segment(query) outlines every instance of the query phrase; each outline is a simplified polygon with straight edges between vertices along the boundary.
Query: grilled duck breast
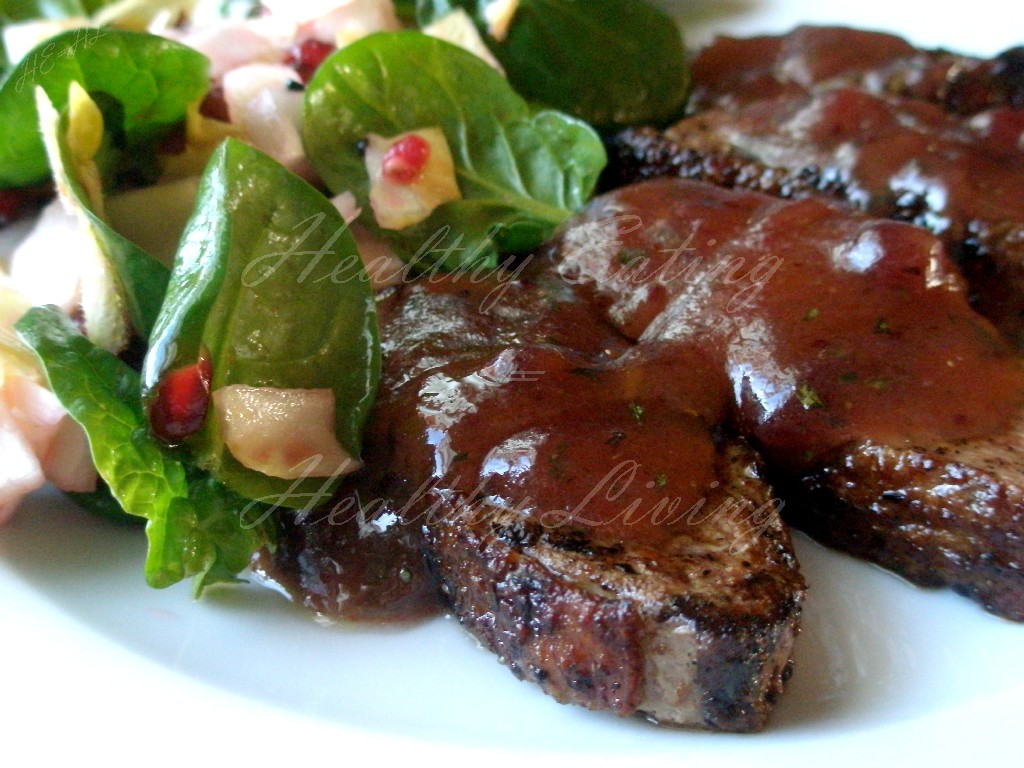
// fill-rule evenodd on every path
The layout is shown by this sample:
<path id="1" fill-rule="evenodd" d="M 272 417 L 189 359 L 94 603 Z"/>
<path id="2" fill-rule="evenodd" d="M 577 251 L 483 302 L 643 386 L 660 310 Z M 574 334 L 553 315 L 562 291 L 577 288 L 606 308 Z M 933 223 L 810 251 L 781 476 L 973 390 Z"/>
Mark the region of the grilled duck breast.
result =
<path id="1" fill-rule="evenodd" d="M 875 219 L 814 198 L 792 201 L 678 180 L 659 180 L 624 188 L 598 199 L 560 235 L 549 255 L 567 278 L 587 288 L 611 321 L 642 348 L 657 343 L 665 356 L 675 344 L 687 356 L 696 345 L 730 382 L 730 424 L 761 452 L 787 497 L 786 518 L 825 542 L 878 562 L 920 583 L 951 585 L 1000 615 L 1020 619 L 1024 595 L 1021 491 L 1017 453 L 1024 386 L 1018 356 L 968 304 L 965 286 L 935 237 L 911 225 Z"/>

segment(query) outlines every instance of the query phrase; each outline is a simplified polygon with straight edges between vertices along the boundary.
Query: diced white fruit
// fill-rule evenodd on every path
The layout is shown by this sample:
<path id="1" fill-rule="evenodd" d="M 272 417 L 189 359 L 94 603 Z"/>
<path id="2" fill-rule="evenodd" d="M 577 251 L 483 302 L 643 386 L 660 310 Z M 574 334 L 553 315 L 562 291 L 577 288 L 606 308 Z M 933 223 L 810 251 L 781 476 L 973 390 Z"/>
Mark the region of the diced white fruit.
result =
<path id="1" fill-rule="evenodd" d="M 483 13 L 488 26 L 488 32 L 489 36 L 500 43 L 506 40 L 515 15 L 519 7 L 519 0 L 496 0 L 486 6 Z"/>
<path id="2" fill-rule="evenodd" d="M 14 250 L 10 258 L 10 282 L 25 298 L 29 305 L 55 304 L 69 314 L 80 304 L 80 275 L 79 262 L 83 253 L 94 247 L 88 234 L 81 226 L 77 216 L 68 211 L 61 200 L 55 200 L 45 206 L 31 232 Z"/>
<path id="3" fill-rule="evenodd" d="M 250 143 L 296 173 L 309 176 L 310 171 L 301 140 L 303 92 L 288 89 L 289 82 L 301 82 L 299 75 L 292 69 L 284 65 L 254 64 L 231 70 L 223 77 L 223 91 L 231 122 L 242 129 Z"/>
<path id="4" fill-rule="evenodd" d="M 71 492 L 87 493 L 95 491 L 97 486 L 97 472 L 94 465 L 87 437 L 82 427 L 66 414 L 60 423 L 48 452 L 42 458 L 42 466 L 44 477 L 60 490 Z"/>
<path id="5" fill-rule="evenodd" d="M 31 233 L 35 227 L 38 220 L 38 215 L 22 218 L 0 228 L 0 276 L 9 273 L 11 255 Z"/>
<path id="6" fill-rule="evenodd" d="M 343 218 L 347 224 L 350 224 L 358 218 L 361 214 L 362 210 L 359 206 L 354 194 L 352 192 L 346 191 L 331 198 L 331 203 Z"/>
<path id="7" fill-rule="evenodd" d="M 45 478 L 62 490 L 84 492 L 96 490 L 96 474 L 87 438 L 82 428 L 73 420 L 50 390 L 24 377 L 9 377 L 4 382 L 0 394 L 14 423 L 33 452 Z"/>
<path id="8" fill-rule="evenodd" d="M 402 282 L 406 275 L 407 265 L 395 253 L 391 246 L 365 227 L 358 224 L 356 220 L 361 215 L 362 209 L 358 207 L 355 196 L 350 192 L 344 192 L 332 198 L 332 202 L 349 226 L 349 230 L 352 235 L 374 292 Z"/>
<path id="9" fill-rule="evenodd" d="M 401 27 L 391 0 L 332 0 L 325 9 L 318 3 L 286 4 L 294 6 L 290 13 L 299 23 L 296 34 L 296 42 L 313 39 L 343 47 L 376 31 L 398 31 Z M 285 3 L 271 1 L 271 8 Z"/>
<path id="10" fill-rule="evenodd" d="M 130 329 L 125 302 L 117 276 L 103 249 L 102 240 L 95 231 L 87 213 L 73 195 L 67 170 L 64 166 L 59 145 L 60 119 L 46 93 L 38 86 L 35 92 L 42 136 L 53 173 L 59 198 L 67 210 L 75 216 L 79 229 L 85 235 L 78 250 L 75 268 L 80 280 L 81 305 L 86 335 L 99 347 L 114 353 L 120 352 L 126 346 L 130 336 Z M 68 127 L 68 142 L 76 172 L 84 180 L 94 177 L 98 185 L 98 174 L 93 157 L 99 145 L 96 135 L 102 136 L 103 125 L 101 114 L 82 87 L 76 82 L 72 82 L 69 89 L 70 119 Z M 99 195 L 98 190 L 86 188 L 86 193 Z M 95 204 L 102 205 L 101 197 Z"/>
<path id="11" fill-rule="evenodd" d="M 84 492 L 95 491 L 97 478 L 85 432 L 64 410 L 52 392 L 26 377 L 8 374 L 0 387 L 0 464 L 0 524 L 11 516 L 23 497 L 49 480 L 62 490 Z"/>
<path id="12" fill-rule="evenodd" d="M 280 61 L 282 57 L 281 47 L 283 43 L 271 39 L 257 30 L 254 24 L 243 22 L 228 22 L 200 28 L 175 36 L 178 41 L 201 52 L 209 58 L 211 63 L 209 74 L 212 80 L 218 81 L 228 72 L 242 66 L 257 63 L 271 63 Z"/>
<path id="13" fill-rule="evenodd" d="M 11 377 L 25 377 L 38 384 L 44 380 L 36 357 L 24 344 L 14 330 L 14 325 L 32 305 L 21 292 L 16 290 L 8 283 L 8 279 L 0 272 L 0 386 Z"/>
<path id="14" fill-rule="evenodd" d="M 166 183 L 125 192 L 109 197 L 106 202 L 107 221 L 114 230 L 168 266 L 172 264 L 185 226 L 193 210 L 198 190 L 199 177 L 189 177 Z"/>
<path id="15" fill-rule="evenodd" d="M 2 32 L 2 38 L 9 62 L 17 63 L 34 48 L 46 40 L 68 30 L 85 27 L 90 24 L 89 20 L 85 17 L 76 16 L 63 19 L 41 19 L 10 24 L 5 25 Z"/>
<path id="16" fill-rule="evenodd" d="M 446 137 L 440 128 L 426 128 L 387 138 L 371 133 L 367 138 L 365 162 L 370 182 L 370 203 L 379 226 L 385 229 L 400 230 L 424 221 L 439 206 L 462 198 L 457 182 L 454 163 Z M 417 135 L 429 145 L 429 157 L 422 171 L 416 179 L 409 184 L 388 179 L 384 172 L 385 156 L 394 145 L 411 135 Z"/>
<path id="17" fill-rule="evenodd" d="M 36 456 L 43 457 L 48 453 L 59 428 L 62 419 L 66 417 L 66 413 L 54 394 L 50 390 L 23 377 L 10 377 L 3 382 L 0 393 L 11 417 Z"/>
<path id="18" fill-rule="evenodd" d="M 355 223 L 350 226 L 350 230 L 356 243 L 373 291 L 378 292 L 388 287 L 402 283 L 408 275 L 408 265 L 397 256 L 389 244 L 362 225 Z"/>
<path id="19" fill-rule="evenodd" d="M 479 57 L 498 71 L 504 74 L 504 70 L 484 42 L 471 18 L 463 8 L 457 8 L 448 14 L 422 29 L 422 33 L 444 40 L 460 47 Z"/>
<path id="20" fill-rule="evenodd" d="M 335 432 L 335 395 L 330 389 L 288 389 L 231 385 L 212 392 L 214 409 L 221 436 L 232 455 L 245 467 L 275 478 L 328 477 L 350 473 L 362 467 L 338 442 Z"/>
<path id="21" fill-rule="evenodd" d="M 165 27 L 170 25 L 168 20 L 176 20 L 189 13 L 195 5 L 195 0 L 119 0 L 101 8 L 93 15 L 92 22 L 98 26 L 114 26 L 118 28 L 144 32 L 155 22 L 159 25 L 161 21 Z"/>
<path id="22" fill-rule="evenodd" d="M 18 505 L 25 496 L 43 485 L 45 481 L 42 469 L 33 450 L 26 440 L 10 412 L 5 402 L 0 401 L 0 481 L 0 524 L 6 522 L 14 513 Z"/>

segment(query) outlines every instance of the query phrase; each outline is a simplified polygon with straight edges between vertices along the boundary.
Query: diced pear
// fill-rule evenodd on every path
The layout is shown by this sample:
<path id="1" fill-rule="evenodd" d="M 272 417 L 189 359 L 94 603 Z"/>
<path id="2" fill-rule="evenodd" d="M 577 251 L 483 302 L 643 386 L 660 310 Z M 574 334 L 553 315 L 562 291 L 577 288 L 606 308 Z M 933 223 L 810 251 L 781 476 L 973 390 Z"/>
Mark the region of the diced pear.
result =
<path id="1" fill-rule="evenodd" d="M 278 64 L 251 64 L 227 72 L 223 79 L 224 96 L 231 122 L 243 130 L 247 142 L 264 152 L 297 174 L 309 177 L 312 172 L 306 159 L 301 137 L 303 92 L 289 89 L 288 82 L 302 82 L 300 77 L 292 68 Z"/>
<path id="2" fill-rule="evenodd" d="M 98 26 L 115 26 L 120 29 L 127 29 L 142 32 L 148 31 L 149 26 L 156 18 L 169 17 L 177 20 L 190 13 L 198 0 L 118 0 L 101 8 L 93 16 L 92 23 Z"/>
<path id="3" fill-rule="evenodd" d="M 109 197 L 106 205 L 107 221 L 114 230 L 169 267 L 172 263 L 180 242 L 185 226 L 193 211 L 198 190 L 199 177 L 193 176 L 148 187 L 128 191 Z"/>
<path id="4" fill-rule="evenodd" d="M 31 304 L 22 293 L 5 284 L 5 280 L 0 277 L 0 388 L 10 377 L 24 377 L 39 384 L 44 378 L 36 357 L 23 343 L 14 330 L 14 325 L 29 308 Z"/>
<path id="5" fill-rule="evenodd" d="M 519 0 L 497 0 L 486 6 L 483 13 L 488 25 L 488 33 L 490 37 L 499 42 L 503 42 L 507 39 L 512 22 L 519 7 Z"/>
<path id="6" fill-rule="evenodd" d="M 41 467 L 32 448 L 27 442 L 5 403 L 0 399 L 0 455 L 3 459 L 0 463 L 0 525 L 11 517 L 24 496 L 42 486 L 45 480 Z"/>
<path id="7" fill-rule="evenodd" d="M 67 414 L 61 421 L 55 434 L 49 450 L 43 458 L 42 467 L 44 475 L 48 481 L 61 490 L 69 492 L 87 493 L 95 491 L 97 486 L 98 474 L 94 465 L 87 436 L 82 427 Z"/>
<path id="8" fill-rule="evenodd" d="M 373 291 L 378 292 L 388 287 L 401 283 L 407 275 L 407 265 L 399 258 L 390 245 L 367 228 L 356 221 L 363 211 L 357 204 L 355 196 L 350 192 L 344 192 L 330 199 L 332 203 L 344 219 L 355 242 Z"/>
<path id="9" fill-rule="evenodd" d="M 22 434 L 26 442 L 37 456 L 44 456 L 48 453 L 62 421 L 67 415 L 57 398 L 50 390 L 24 377 L 9 377 L 0 388 L 0 398 L 6 406 L 8 414 Z"/>
<path id="10" fill-rule="evenodd" d="M 445 16 L 426 26 L 421 30 L 426 34 L 446 41 L 458 46 L 482 59 L 498 71 L 504 74 L 504 70 L 484 42 L 476 26 L 467 12 L 461 8 L 456 8 Z"/>
<path id="11" fill-rule="evenodd" d="M 463 198 L 458 186 L 453 158 L 446 137 L 440 128 L 431 127 L 409 132 L 388 139 L 371 133 L 367 138 L 365 162 L 370 181 L 370 203 L 379 226 L 384 229 L 399 230 L 425 221 L 438 206 Z M 412 135 L 417 135 L 430 146 L 429 158 L 419 177 L 409 184 L 386 179 L 384 172 L 384 159 L 390 149 L 399 142 Z"/>
<path id="12" fill-rule="evenodd" d="M 228 21 L 206 26 L 200 26 L 177 37 L 178 41 L 206 55 L 210 60 L 209 77 L 215 82 L 220 80 L 228 72 L 239 67 L 255 63 L 273 63 L 281 60 L 281 52 L 276 42 L 272 40 L 255 28 L 254 24 L 244 21 Z"/>
<path id="13" fill-rule="evenodd" d="M 332 0 L 325 4 L 314 3 L 305 5 L 288 2 L 293 8 L 291 12 L 299 22 L 296 34 L 296 40 L 315 39 L 342 48 L 374 32 L 400 30 L 401 26 L 396 14 L 392 0 Z"/>
<path id="14" fill-rule="evenodd" d="M 230 453 L 245 467 L 272 477 L 287 479 L 310 477 L 332 477 L 354 472 L 362 466 L 338 442 L 335 431 L 335 396 L 331 389 L 289 389 L 231 385 L 215 390 L 212 394 L 214 410 L 221 436 Z"/>
<path id="15" fill-rule="evenodd" d="M 87 438 L 82 428 L 73 420 L 50 390 L 26 377 L 13 376 L 6 379 L 0 389 L 0 404 L 7 409 L 8 418 L 20 432 L 24 442 L 28 445 L 40 466 L 44 477 L 60 489 L 65 491 L 88 492 L 96 489 L 97 476 Z"/>
<path id="16" fill-rule="evenodd" d="M 59 197 L 66 209 L 76 217 L 80 229 L 85 235 L 77 263 L 80 279 L 82 308 L 86 335 L 99 347 L 116 354 L 124 349 L 130 337 L 130 330 L 125 303 L 117 276 L 103 249 L 100 236 L 95 232 L 86 212 L 72 191 L 68 168 L 64 167 L 59 144 L 60 117 L 42 88 L 37 87 L 35 92 L 42 136 L 53 173 Z M 68 135 L 76 137 L 71 147 L 75 168 L 90 196 L 89 183 L 84 177 L 94 174 L 98 184 L 98 171 L 90 151 L 97 147 L 94 139 L 97 119 L 102 134 L 102 115 L 78 83 L 72 81 L 69 92 L 70 116 Z M 100 216 L 102 208 L 95 211 Z"/>

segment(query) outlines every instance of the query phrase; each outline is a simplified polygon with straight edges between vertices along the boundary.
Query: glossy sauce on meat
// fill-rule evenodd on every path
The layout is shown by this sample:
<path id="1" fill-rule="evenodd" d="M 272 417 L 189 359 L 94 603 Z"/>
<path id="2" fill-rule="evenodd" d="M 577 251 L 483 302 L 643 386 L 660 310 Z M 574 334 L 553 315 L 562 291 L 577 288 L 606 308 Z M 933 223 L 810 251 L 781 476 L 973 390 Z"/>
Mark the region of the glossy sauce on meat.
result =
<path id="1" fill-rule="evenodd" d="M 783 166 L 813 163 L 836 169 L 858 189 L 849 195 L 864 209 L 878 215 L 892 215 L 894 209 L 904 209 L 904 216 L 940 235 L 952 228 L 961 239 L 968 227 L 1006 222 L 1019 228 L 1024 202 L 1020 163 L 1008 162 L 1001 152 L 991 152 L 969 128 L 927 104 L 889 101 L 854 89 L 836 89 L 810 98 L 754 104 L 734 122 L 730 142 L 737 149 L 761 156 L 773 164 Z"/>
<path id="2" fill-rule="evenodd" d="M 777 468 L 796 473 L 812 470 L 852 441 L 906 446 L 1000 433 L 1020 411 L 1024 382 L 1016 355 L 968 304 L 962 283 L 933 235 L 910 225 L 870 218 L 814 200 L 794 202 L 675 180 L 660 180 L 623 189 L 598 199 L 563 228 L 543 259 L 516 279 L 475 283 L 463 277 L 403 286 L 380 302 L 385 372 L 364 455 L 368 469 L 323 510 L 286 529 L 278 554 L 263 567 L 317 611 L 348 618 L 399 619 L 428 612 L 438 604 L 435 583 L 423 564 L 421 534 L 449 517 L 513 513 L 526 526 L 583 534 L 588 547 L 626 543 L 655 552 L 682 537 L 699 549 L 701 501 L 714 497 L 725 474 L 723 442 L 745 434 Z"/>
<path id="3" fill-rule="evenodd" d="M 651 342 L 695 344 L 716 360 L 730 380 L 740 430 L 754 438 L 774 464 L 798 471 L 813 466 L 830 452 L 855 439 L 894 445 L 925 444 L 998 433 L 1008 427 L 1021 406 L 1024 381 L 1015 355 L 969 306 L 964 288 L 937 239 L 920 229 L 896 222 L 874 220 L 813 200 L 790 202 L 675 180 L 660 180 L 626 188 L 600 198 L 562 236 L 555 249 L 563 275 L 588 286 L 623 332 L 646 344 Z"/>
<path id="4" fill-rule="evenodd" d="M 428 524 L 430 515 L 452 512 L 452 499 L 463 505 L 462 512 L 486 514 L 489 508 L 516 509 L 523 519 L 553 526 L 598 528 L 597 540 L 657 540 L 678 533 L 657 511 L 660 503 L 684 511 L 701 500 L 715 481 L 719 458 L 710 426 L 721 421 L 727 409 L 727 384 L 723 376 L 702 363 L 699 352 L 680 361 L 679 356 L 660 357 L 656 348 L 635 351 L 592 304 L 581 302 L 568 283 L 550 272 L 532 275 L 530 284 L 509 284 L 501 304 L 480 309 L 483 290 L 460 285 L 430 286 L 403 296 L 400 312 L 385 323 L 386 349 L 393 349 L 385 379 L 394 385 L 378 409 L 392 457 L 387 473 L 408 489 L 431 489 L 417 504 L 418 524 Z M 675 370 L 683 363 L 696 377 L 682 380 Z M 452 323 L 478 325 L 452 336 Z"/>
<path id="5" fill-rule="evenodd" d="M 693 61 L 692 72 L 695 85 L 689 106 L 691 113 L 714 106 L 732 108 L 747 102 L 848 85 L 876 94 L 885 94 L 934 103 L 953 114 L 972 115 L 994 108 L 1024 109 L 1024 47 L 1012 48 L 989 60 L 937 50 L 919 50 L 900 37 L 885 33 L 840 27 L 802 26 L 783 36 L 765 36 L 741 39 L 721 37 L 699 52 Z"/>
<path id="6" fill-rule="evenodd" d="M 974 126 L 948 115 L 929 103 L 879 97 L 859 90 L 841 88 L 802 96 L 757 101 L 735 111 L 715 111 L 683 121 L 668 131 L 667 137 L 683 146 L 693 146 L 709 153 L 743 157 L 769 168 L 785 169 L 791 174 L 808 169 L 839 187 L 842 200 L 871 214 L 916 223 L 938 235 L 965 272 L 977 307 L 1012 341 L 1024 341 L 1024 201 L 1024 153 L 1014 150 L 1005 136 L 1014 120 L 1000 116 L 994 133 L 987 133 L 982 120 Z"/>
<path id="7" fill-rule="evenodd" d="M 477 363 L 438 368 L 404 393 L 392 428 L 396 458 L 391 471 L 429 485 L 440 506 L 420 504 L 423 525 L 435 514 L 487 515 L 491 510 L 514 510 L 524 523 L 535 522 L 549 529 L 592 529 L 589 538 L 597 544 L 643 542 L 652 547 L 677 534 L 686 524 L 683 513 L 701 501 L 720 475 L 718 449 L 709 425 L 721 420 L 726 404 L 725 382 L 711 375 L 703 381 L 697 398 L 686 397 L 682 387 L 665 393 L 663 373 L 678 379 L 678 371 L 649 368 L 645 360 L 631 359 L 627 365 L 600 368 L 590 367 L 584 358 L 557 348 L 528 346 L 502 351 Z"/>
<path id="8" fill-rule="evenodd" d="M 384 295 L 378 303 L 385 366 L 375 411 L 365 439 L 364 459 L 368 469 L 354 478 L 327 504 L 298 519 L 285 520 L 276 553 L 263 555 L 258 567 L 309 608 L 326 615 L 354 620 L 405 621 L 441 610 L 434 580 L 427 574 L 420 549 L 424 510 L 447 487 L 478 481 L 462 470 L 483 458 L 483 438 L 464 426 L 457 438 L 439 424 L 440 413 L 430 414 L 430 404 L 444 401 L 443 385 L 459 371 L 477 372 L 475 390 L 465 393 L 488 414 L 492 436 L 540 413 L 528 401 L 544 402 L 538 394 L 531 394 L 531 370 L 541 378 L 566 355 L 574 355 L 579 366 L 605 364 L 628 348 L 625 340 L 590 307 L 577 301 L 569 286 L 552 277 L 528 285 L 508 274 L 502 279 L 432 276 Z M 589 381 L 586 373 L 565 373 L 575 381 Z M 623 402 L 621 418 L 613 423 L 634 418 Z M 526 393 L 526 400 L 517 402 L 508 390 Z M 486 382 L 502 392 L 492 399 Z M 539 355 L 533 362 L 516 356 Z M 436 396 L 425 394 L 432 387 L 439 390 Z"/>

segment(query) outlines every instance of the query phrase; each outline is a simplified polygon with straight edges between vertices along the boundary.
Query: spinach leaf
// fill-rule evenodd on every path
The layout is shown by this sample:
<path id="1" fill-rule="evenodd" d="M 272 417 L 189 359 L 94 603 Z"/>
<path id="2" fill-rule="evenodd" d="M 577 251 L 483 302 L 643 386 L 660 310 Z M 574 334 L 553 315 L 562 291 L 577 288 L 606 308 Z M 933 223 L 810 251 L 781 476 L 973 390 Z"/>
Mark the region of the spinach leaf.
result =
<path id="1" fill-rule="evenodd" d="M 90 492 L 65 492 L 66 496 L 78 507 L 93 515 L 118 524 L 138 524 L 142 519 L 126 514 L 118 501 L 114 498 L 107 485 L 101 481 L 97 490 Z"/>
<path id="2" fill-rule="evenodd" d="M 231 138 L 214 153 L 200 184 L 196 209 L 186 229 L 144 367 L 146 392 L 152 392 L 166 372 L 195 363 L 202 351 L 212 363 L 212 390 L 235 384 L 293 389 L 332 389 L 335 396 L 337 441 L 355 458 L 360 453 L 362 431 L 370 413 L 381 369 L 375 300 L 355 244 L 340 215 L 323 195 L 266 155 Z M 244 467 L 227 451 L 215 419 L 208 419 L 204 430 L 187 443 L 202 465 L 233 490 L 251 499 L 271 498 L 286 506 L 303 508 L 338 484 L 338 479 L 281 480 Z"/>
<path id="3" fill-rule="evenodd" d="M 571 0 L 520 0 L 506 35 L 492 36 L 487 17 L 488 9 L 501 0 L 418 0 L 418 19 L 424 26 L 460 7 L 469 11 L 487 43 L 505 69 L 511 84 L 526 98 L 569 112 L 604 130 L 635 123 L 665 124 L 682 113 L 689 90 L 688 65 L 680 32 L 672 18 L 651 4 L 634 0 L 587 0 L 586 4 Z"/>
<path id="4" fill-rule="evenodd" d="M 165 450 L 150 434 L 140 397 L 138 374 L 113 355 L 98 348 L 77 332 L 67 317 L 54 307 L 35 307 L 15 325 L 22 339 L 39 357 L 56 397 L 87 433 L 95 466 L 116 500 L 127 513 L 145 519 L 149 547 L 145 569 L 146 580 L 153 587 L 165 587 L 195 575 L 197 592 L 214 583 L 235 580 L 235 575 L 247 566 L 252 554 L 269 540 L 268 516 L 260 513 L 254 519 L 252 506 Z"/>
<path id="5" fill-rule="evenodd" d="M 104 93 L 118 101 L 123 109 L 123 131 L 128 150 L 141 152 L 186 117 L 187 107 L 206 93 L 208 60 L 195 50 L 161 37 L 140 33 L 91 28 L 69 31 L 41 44 L 6 74 L 0 85 L 0 112 L 3 116 L 4 129 L 0 136 L 0 189 L 30 185 L 45 180 L 48 172 L 46 156 L 39 133 L 34 88 L 41 86 L 59 111 L 67 104 L 69 83 L 77 80 L 87 91 Z"/>
<path id="6" fill-rule="evenodd" d="M 416 128 L 441 127 L 450 146 L 463 199 L 439 206 L 426 221 L 398 232 L 380 229 L 369 211 L 364 221 L 393 244 L 404 257 L 427 267 L 434 262 L 450 270 L 470 263 L 496 264 L 498 251 L 523 252 L 538 246 L 562 221 L 587 201 L 607 160 L 603 145 L 591 128 L 575 118 L 553 111 L 536 111 L 517 95 L 501 75 L 475 56 L 449 43 L 414 32 L 375 33 L 339 51 L 322 64 L 307 89 L 303 130 L 306 150 L 319 174 L 334 192 L 352 191 L 363 208 L 368 207 L 369 181 L 359 145 L 370 133 L 391 137 Z"/>
<path id="7" fill-rule="evenodd" d="M 40 106 L 42 136 L 54 177 L 61 195 L 75 208 L 87 231 L 116 277 L 119 298 L 123 301 L 133 328 L 141 338 L 148 339 L 160 308 L 169 278 L 169 270 L 152 256 L 113 230 L 97 212 L 75 171 L 76 166 L 67 142 L 69 119 L 68 108 L 59 117 L 52 113 L 52 107 L 44 103 Z"/>

